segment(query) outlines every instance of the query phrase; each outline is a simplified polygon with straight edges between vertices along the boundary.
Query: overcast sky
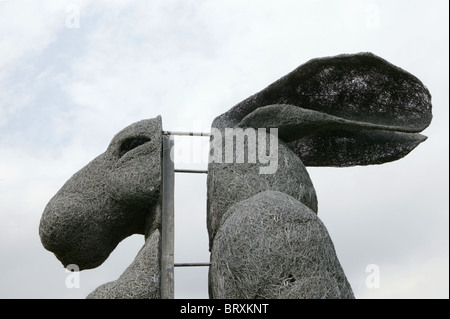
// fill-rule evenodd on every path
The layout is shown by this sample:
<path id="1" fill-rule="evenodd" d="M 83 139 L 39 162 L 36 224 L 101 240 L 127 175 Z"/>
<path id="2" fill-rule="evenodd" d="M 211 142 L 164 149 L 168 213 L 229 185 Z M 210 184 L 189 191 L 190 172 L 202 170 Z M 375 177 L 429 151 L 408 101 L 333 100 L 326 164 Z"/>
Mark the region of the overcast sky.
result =
<path id="1" fill-rule="evenodd" d="M 429 89 L 433 97 L 433 122 L 424 132 L 429 138 L 403 160 L 378 166 L 347 168 L 308 168 L 319 198 L 319 216 L 328 228 L 343 268 L 358 298 L 449 298 L 449 139 L 449 83 L 448 0 L 421 1 L 401 0 L 392 1 L 330 0 L 223 1 L 205 0 L 114 1 L 110 0 L 50 1 L 0 0 L 0 298 L 83 298 L 100 284 L 116 279 L 131 262 L 143 243 L 143 236 L 132 236 L 121 243 L 104 264 L 96 269 L 80 272 L 80 288 L 67 288 L 66 281 L 68 274 L 56 258 L 42 247 L 38 234 L 39 221 L 45 205 L 71 175 L 105 150 L 114 134 L 133 122 L 161 115 L 165 130 L 209 131 L 213 119 L 247 97 L 257 92 L 311 58 L 370 51 L 417 76 Z M 206 176 L 176 175 L 176 244 L 175 258 L 177 262 L 205 261 L 209 258 L 206 227 Z M 175 272 L 176 298 L 207 298 L 207 269 L 182 269 Z M 207 150 L 207 140 L 196 142 L 175 141 L 179 147 L 176 167 L 207 167 L 194 155 Z M 367 265 L 378 266 L 380 277 L 379 289 L 366 286 Z"/>

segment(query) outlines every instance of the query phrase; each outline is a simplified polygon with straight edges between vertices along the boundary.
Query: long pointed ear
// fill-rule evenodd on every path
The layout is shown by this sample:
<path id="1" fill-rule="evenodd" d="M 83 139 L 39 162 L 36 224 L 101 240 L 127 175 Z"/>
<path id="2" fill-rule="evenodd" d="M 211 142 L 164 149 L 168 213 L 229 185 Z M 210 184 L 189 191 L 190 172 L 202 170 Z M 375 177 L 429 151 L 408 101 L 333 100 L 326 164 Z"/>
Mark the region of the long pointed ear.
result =
<path id="1" fill-rule="evenodd" d="M 278 128 L 278 137 L 288 143 L 289 147 L 300 157 L 306 166 L 346 166 L 380 164 L 400 159 L 409 153 L 427 137 L 416 133 L 417 129 L 402 126 L 375 124 L 368 122 L 350 120 L 320 112 L 306 109 L 292 105 L 272 105 L 259 108 L 245 117 L 237 126 L 242 127 L 267 128 Z"/>
<path id="2" fill-rule="evenodd" d="M 404 156 L 426 138 L 416 133 L 425 129 L 431 123 L 431 95 L 425 86 L 413 75 L 370 53 L 353 54 L 310 60 L 260 92 L 243 101 L 215 120 L 213 126 L 219 127 L 229 125 L 260 127 L 279 127 L 279 137 L 286 141 L 307 166 L 345 166 L 378 164 L 398 159 Z"/>

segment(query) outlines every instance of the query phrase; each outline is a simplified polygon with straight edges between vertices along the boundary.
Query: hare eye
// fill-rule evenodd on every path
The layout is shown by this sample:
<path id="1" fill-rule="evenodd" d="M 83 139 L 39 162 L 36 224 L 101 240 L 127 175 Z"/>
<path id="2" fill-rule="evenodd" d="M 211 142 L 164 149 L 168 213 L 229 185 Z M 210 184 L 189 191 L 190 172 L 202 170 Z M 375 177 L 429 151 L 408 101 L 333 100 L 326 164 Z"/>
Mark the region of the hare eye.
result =
<path id="1" fill-rule="evenodd" d="M 150 141 L 151 139 L 147 137 L 140 136 L 138 137 L 131 137 L 124 140 L 121 144 L 119 150 L 119 158 L 123 156 L 125 154 L 133 149 Z"/>

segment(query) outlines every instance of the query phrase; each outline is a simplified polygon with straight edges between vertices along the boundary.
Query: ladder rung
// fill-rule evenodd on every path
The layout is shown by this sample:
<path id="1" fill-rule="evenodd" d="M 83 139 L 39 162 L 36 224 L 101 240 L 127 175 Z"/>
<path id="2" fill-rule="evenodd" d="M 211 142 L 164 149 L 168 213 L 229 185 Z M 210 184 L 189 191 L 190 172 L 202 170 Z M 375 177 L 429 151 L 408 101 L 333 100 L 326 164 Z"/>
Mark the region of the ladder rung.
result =
<path id="1" fill-rule="evenodd" d="M 208 266 L 212 265 L 209 263 L 176 263 L 175 262 L 174 267 L 195 267 Z"/>
<path id="2" fill-rule="evenodd" d="M 183 169 L 174 169 L 174 172 L 179 173 L 202 173 L 207 174 L 208 172 L 208 170 L 199 170 Z"/>
<path id="3" fill-rule="evenodd" d="M 212 134 L 208 133 L 198 132 L 186 132 L 168 131 L 162 131 L 162 134 L 165 135 L 169 135 L 186 136 L 197 136 L 208 137 Z"/>

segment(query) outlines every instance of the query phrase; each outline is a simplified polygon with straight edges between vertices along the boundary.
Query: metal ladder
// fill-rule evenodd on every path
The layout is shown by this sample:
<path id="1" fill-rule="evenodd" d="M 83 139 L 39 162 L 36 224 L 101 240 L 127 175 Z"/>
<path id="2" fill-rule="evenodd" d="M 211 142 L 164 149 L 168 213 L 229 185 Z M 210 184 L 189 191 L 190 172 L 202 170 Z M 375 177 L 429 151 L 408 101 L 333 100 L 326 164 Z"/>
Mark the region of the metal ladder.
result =
<path id="1" fill-rule="evenodd" d="M 161 234 L 161 274 L 160 279 L 161 299 L 174 299 L 174 267 L 193 267 L 210 266 L 210 263 L 201 262 L 189 263 L 174 263 L 174 189 L 175 173 L 192 173 L 207 174 L 208 170 L 175 169 L 173 160 L 171 158 L 170 153 L 174 145 L 174 141 L 173 136 L 197 136 L 208 137 L 211 135 L 207 133 L 184 132 L 162 131 L 162 201 L 161 205 L 162 209 L 161 225 L 162 229 Z"/>

